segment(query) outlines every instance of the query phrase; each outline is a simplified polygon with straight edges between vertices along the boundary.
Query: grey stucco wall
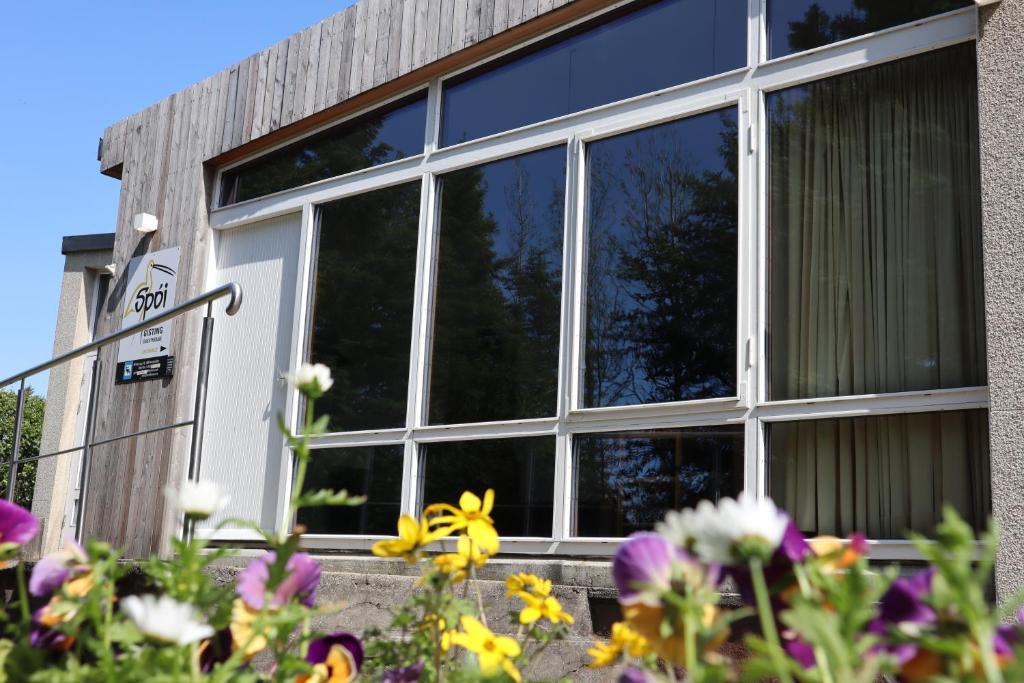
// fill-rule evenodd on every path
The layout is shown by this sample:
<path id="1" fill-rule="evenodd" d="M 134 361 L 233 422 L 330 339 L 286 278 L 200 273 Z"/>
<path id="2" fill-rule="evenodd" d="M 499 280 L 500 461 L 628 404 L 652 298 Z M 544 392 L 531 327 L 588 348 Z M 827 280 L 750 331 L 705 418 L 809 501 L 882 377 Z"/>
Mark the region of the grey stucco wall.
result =
<path id="1" fill-rule="evenodd" d="M 68 254 L 65 259 L 52 352 L 54 357 L 89 341 L 90 300 L 97 271 L 112 261 L 112 250 L 98 250 Z M 76 445 L 76 429 L 80 400 L 80 388 L 84 365 L 81 358 L 51 369 L 47 387 L 47 401 L 40 447 L 42 453 L 66 449 Z M 31 510 L 43 523 L 34 554 L 52 552 L 62 545 L 61 532 L 66 501 L 68 474 L 75 455 L 69 454 L 39 460 Z M 39 349 L 39 361 L 46 359 L 45 349 Z"/>
<path id="2" fill-rule="evenodd" d="M 1001 528 L 1002 538 L 996 581 L 998 595 L 1005 599 L 1024 586 L 1024 228 L 1024 95 L 1024 0 L 1006 0 L 980 12 L 978 55 L 983 227 L 988 364 L 991 408 L 990 417 L 993 513 Z"/>

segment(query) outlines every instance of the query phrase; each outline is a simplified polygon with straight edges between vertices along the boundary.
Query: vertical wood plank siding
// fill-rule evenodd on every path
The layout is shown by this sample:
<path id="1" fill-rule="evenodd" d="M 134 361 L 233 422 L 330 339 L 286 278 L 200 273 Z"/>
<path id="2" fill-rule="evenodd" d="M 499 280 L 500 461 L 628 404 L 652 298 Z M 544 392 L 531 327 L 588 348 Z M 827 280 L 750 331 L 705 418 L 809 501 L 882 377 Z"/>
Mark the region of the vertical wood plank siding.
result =
<path id="1" fill-rule="evenodd" d="M 248 148 L 290 133 L 283 129 L 343 113 L 353 97 L 360 107 L 372 102 L 372 89 L 407 88 L 422 83 L 465 60 L 476 59 L 607 4 L 607 0 L 420 0 L 362 0 L 355 5 L 107 128 L 102 137 L 100 171 L 122 179 L 114 250 L 117 273 L 100 331 L 109 333 L 120 325 L 128 260 L 135 256 L 172 246 L 181 246 L 177 290 L 178 302 L 203 290 L 213 236 L 208 223 L 214 168 L 208 162 L 239 148 Z M 128 556 L 139 557 L 154 551 L 167 552 L 167 540 L 178 522 L 164 504 L 163 486 L 184 480 L 191 434 L 187 428 L 96 447 L 84 522 L 86 534 L 124 546 Z M 99 440 L 192 418 L 201 312 L 196 310 L 173 324 L 173 350 L 177 364 L 174 379 L 121 386 L 113 385 L 116 350 L 110 347 L 102 352 L 96 436 Z M 145 211 L 159 217 L 158 232 L 144 236 L 131 230 L 132 216 Z"/>

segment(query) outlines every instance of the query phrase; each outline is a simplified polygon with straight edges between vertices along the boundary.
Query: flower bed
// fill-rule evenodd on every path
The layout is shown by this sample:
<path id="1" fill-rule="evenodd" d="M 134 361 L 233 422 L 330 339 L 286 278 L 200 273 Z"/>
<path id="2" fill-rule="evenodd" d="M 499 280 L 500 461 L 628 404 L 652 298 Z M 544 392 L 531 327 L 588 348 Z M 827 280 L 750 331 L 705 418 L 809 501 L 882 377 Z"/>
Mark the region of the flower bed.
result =
<path id="1" fill-rule="evenodd" d="M 232 552 L 197 539 L 173 541 L 174 558 L 127 564 L 105 543 L 72 544 L 40 561 L 26 578 L 24 562 L 17 565 L 17 590 L 4 615 L 0 654 L 5 681 L 285 681 L 297 683 L 340 683 L 357 679 L 396 683 L 408 681 L 520 681 L 530 678 L 530 666 L 551 643 L 565 639 L 574 620 L 553 595 L 551 581 L 518 572 L 506 577 L 507 595 L 518 605 L 509 615 L 512 636 L 495 632 L 486 621 L 476 572 L 501 550 L 492 515 L 494 492 L 464 492 L 457 504 L 429 504 L 418 518 L 404 514 L 398 521 L 396 538 L 374 544 L 374 555 L 400 558 L 423 569 L 416 593 L 394 610 L 391 627 L 362 634 L 314 632 L 312 619 L 338 610 L 315 600 L 322 567 L 301 548 L 303 528 L 278 535 L 237 519 L 224 522 L 255 529 L 271 549 L 249 562 L 232 585 L 215 582 L 208 569 Z M 864 537 L 806 539 L 770 500 L 743 495 L 669 514 L 652 532 L 635 534 L 621 545 L 611 566 L 623 619 L 613 625 L 610 639 L 593 644 L 591 667 L 607 669 L 607 680 L 709 682 L 775 680 L 784 682 L 869 683 L 884 677 L 905 681 L 1024 681 L 1024 626 L 1006 623 L 986 599 L 997 545 L 994 532 L 979 538 L 949 509 L 932 542 L 914 539 L 929 566 L 912 576 L 900 577 L 895 570 L 871 571 Z M 291 502 L 292 518 L 302 507 L 359 505 L 364 501 L 343 491 L 302 492 L 311 436 L 324 433 L 327 421 L 314 419 L 314 403 L 333 383 L 324 366 L 305 366 L 288 379 L 308 399 L 305 426 L 300 436 L 281 426 L 297 460 Z M 186 530 L 221 510 L 226 502 L 216 485 L 192 482 L 166 495 L 182 514 Z M 0 500 L 0 560 L 11 562 L 38 531 L 38 520 L 17 505 Z M 744 638 L 748 656 L 731 659 L 723 647 L 740 621 L 756 620 L 758 631 Z M 726 581 L 738 589 L 743 605 L 729 608 L 719 602 Z M 123 581 L 132 572 L 143 575 L 144 590 L 126 594 Z M 272 664 L 256 667 L 257 655 Z"/>

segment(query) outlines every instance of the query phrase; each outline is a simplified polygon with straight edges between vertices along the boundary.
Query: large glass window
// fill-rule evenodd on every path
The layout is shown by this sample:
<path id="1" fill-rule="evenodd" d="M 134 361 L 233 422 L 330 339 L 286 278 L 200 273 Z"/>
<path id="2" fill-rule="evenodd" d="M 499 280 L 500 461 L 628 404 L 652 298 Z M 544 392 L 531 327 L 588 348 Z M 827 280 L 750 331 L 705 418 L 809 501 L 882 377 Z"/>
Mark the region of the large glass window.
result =
<path id="1" fill-rule="evenodd" d="M 746 61 L 747 0 L 660 0 L 643 7 L 612 15 L 568 37 L 562 36 L 531 51 L 445 84 L 444 93 L 441 144 L 450 145 L 743 67 Z"/>
<path id="2" fill-rule="evenodd" d="M 554 483 L 555 441 L 551 436 L 507 439 L 426 444 L 423 448 L 423 500 L 427 503 L 446 503 L 457 505 L 462 492 L 468 490 L 481 494 L 488 488 L 495 489 L 495 504 L 492 514 L 496 527 L 503 536 L 550 537 L 552 530 Z"/>
<path id="3" fill-rule="evenodd" d="M 318 449 L 314 451 L 308 467 L 305 482 L 305 492 L 315 492 L 323 489 L 346 490 L 352 495 L 365 495 L 368 499 L 363 505 L 355 507 L 321 507 L 300 509 L 297 520 L 306 526 L 309 534 L 341 534 L 386 535 L 393 534 L 400 511 L 404 447 L 400 444 L 391 446 L 359 447 L 339 449 Z"/>
<path id="4" fill-rule="evenodd" d="M 984 528 L 990 513 L 990 484 L 987 418 L 985 410 L 973 410 L 772 423 L 770 427 L 770 492 L 774 500 L 788 511 L 805 535 L 847 535 L 855 530 L 880 539 L 904 538 L 907 530 L 929 535 L 941 519 L 943 505 L 950 505 L 978 530 Z"/>
<path id="5" fill-rule="evenodd" d="M 580 536 L 623 537 L 636 531 L 649 530 L 670 510 L 693 507 L 701 500 L 716 500 L 726 496 L 735 497 L 743 488 L 744 429 L 742 425 L 677 429 L 641 430 L 573 436 L 578 475 L 576 490 L 576 534 Z"/>
<path id="6" fill-rule="evenodd" d="M 973 45 L 964 45 L 774 93 L 769 96 L 771 277 L 771 399 L 786 399 L 976 386 L 986 383 L 977 126 L 977 91 Z"/>
<path id="7" fill-rule="evenodd" d="M 586 272 L 586 341 L 583 407 L 598 407 L 665 402 L 736 395 L 737 256 L 738 206 L 736 110 L 732 108 L 708 113 L 598 141 L 588 145 L 587 257 Z"/>
<path id="8" fill-rule="evenodd" d="M 329 415 L 332 431 L 345 431 L 404 427 L 406 420 L 420 192 L 419 181 L 335 201 L 320 207 L 319 244 L 316 268 L 316 296 L 313 314 L 311 359 L 330 366 L 336 384 L 317 404 L 317 409 Z"/>
<path id="9" fill-rule="evenodd" d="M 224 172 L 221 179 L 220 205 L 225 205 L 250 199 L 422 153 L 424 148 L 426 120 L 426 98 L 425 94 L 336 126 Z"/>
<path id="10" fill-rule="evenodd" d="M 974 0 L 768 0 L 768 15 L 769 57 L 774 58 L 810 49 L 972 5 Z"/>
<path id="11" fill-rule="evenodd" d="M 447 174 L 441 178 L 436 298 L 433 331 L 433 351 L 430 369 L 429 418 L 431 425 L 546 417 L 555 415 L 561 302 L 566 150 L 558 147 Z"/>

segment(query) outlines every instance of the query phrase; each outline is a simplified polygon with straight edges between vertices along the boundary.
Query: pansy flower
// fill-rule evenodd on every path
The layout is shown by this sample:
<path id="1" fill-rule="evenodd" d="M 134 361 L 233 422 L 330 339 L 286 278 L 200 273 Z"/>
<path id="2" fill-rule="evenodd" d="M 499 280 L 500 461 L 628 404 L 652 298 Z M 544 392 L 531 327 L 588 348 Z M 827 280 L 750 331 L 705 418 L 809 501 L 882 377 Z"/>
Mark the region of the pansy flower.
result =
<path id="1" fill-rule="evenodd" d="M 69 539 L 64 549 L 45 556 L 34 566 L 30 576 L 28 588 L 31 595 L 35 597 L 47 597 L 73 575 L 88 571 L 88 559 L 82 546 Z"/>
<path id="2" fill-rule="evenodd" d="M 295 683 L 348 683 L 356 678 L 362 664 L 364 655 L 362 644 L 356 636 L 347 632 L 337 632 L 312 640 L 309 645 L 305 660 L 313 666 L 313 674 L 298 676 Z"/>
<path id="3" fill-rule="evenodd" d="M 315 591 L 320 579 L 321 569 L 319 563 L 307 553 L 298 552 L 292 555 L 286 564 L 284 578 L 274 590 L 268 608 L 277 610 L 294 598 L 304 605 L 311 607 L 315 604 Z M 266 593 L 268 592 L 269 570 L 276 560 L 276 552 L 269 551 L 263 555 L 253 560 L 240 572 L 237 582 L 237 593 L 247 605 L 256 610 L 263 609 Z"/>
<path id="4" fill-rule="evenodd" d="M 418 683 L 426 666 L 422 660 L 411 665 L 387 670 L 382 673 L 380 683 Z"/>
<path id="5" fill-rule="evenodd" d="M 0 499 L 0 562 L 13 556 L 17 549 L 25 544 L 35 536 L 39 529 L 39 521 L 31 512 L 14 503 Z"/>

